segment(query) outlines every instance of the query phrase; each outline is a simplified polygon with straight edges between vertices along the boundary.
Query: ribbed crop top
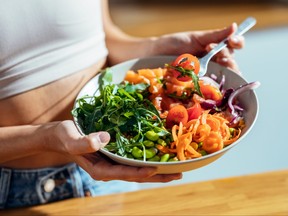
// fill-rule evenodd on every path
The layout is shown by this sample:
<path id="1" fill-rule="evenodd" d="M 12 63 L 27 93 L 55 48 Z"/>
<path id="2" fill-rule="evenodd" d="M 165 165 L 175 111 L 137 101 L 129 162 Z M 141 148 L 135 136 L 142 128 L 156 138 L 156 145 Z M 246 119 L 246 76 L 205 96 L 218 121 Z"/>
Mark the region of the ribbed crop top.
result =
<path id="1" fill-rule="evenodd" d="M 107 55 L 107 49 L 105 45 L 105 35 L 103 30 L 101 8 L 101 0 L 14 0 L 8 0 L 6 1 L 1 1 L 0 14 L 0 99 L 15 95 L 41 86 L 88 67 Z"/>

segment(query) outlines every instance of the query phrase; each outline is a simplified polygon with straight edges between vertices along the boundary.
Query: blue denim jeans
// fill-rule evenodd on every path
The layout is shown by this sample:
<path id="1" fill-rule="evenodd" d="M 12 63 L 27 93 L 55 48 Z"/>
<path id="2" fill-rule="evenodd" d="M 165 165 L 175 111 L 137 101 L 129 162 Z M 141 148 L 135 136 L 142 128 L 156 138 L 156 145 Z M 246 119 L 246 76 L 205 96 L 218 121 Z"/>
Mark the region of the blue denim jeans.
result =
<path id="1" fill-rule="evenodd" d="M 107 182 L 97 181 L 91 178 L 85 171 L 75 164 L 69 164 L 61 167 L 56 167 L 39 169 L 19 170 L 3 168 L 0 168 L 0 209 L 9 208 L 22 207 L 42 204 L 66 199 L 76 197 L 82 197 L 88 194 L 94 196 L 102 195 L 120 192 L 132 191 L 138 189 L 138 183 L 133 183 L 121 181 L 111 181 Z"/>

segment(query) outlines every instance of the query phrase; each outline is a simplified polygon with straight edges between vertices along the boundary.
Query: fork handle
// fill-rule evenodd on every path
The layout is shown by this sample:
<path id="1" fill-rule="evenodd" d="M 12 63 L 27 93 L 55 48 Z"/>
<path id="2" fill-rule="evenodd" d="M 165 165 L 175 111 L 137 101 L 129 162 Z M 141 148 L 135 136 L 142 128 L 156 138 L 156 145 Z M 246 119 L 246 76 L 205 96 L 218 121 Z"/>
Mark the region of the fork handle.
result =
<path id="1" fill-rule="evenodd" d="M 256 24 L 256 19 L 252 17 L 248 17 L 239 25 L 237 30 L 234 35 L 242 35 L 246 32 Z M 208 61 L 217 53 L 221 50 L 227 46 L 227 39 L 225 39 L 216 46 L 209 52 L 203 57 L 201 58 L 204 58 Z"/>

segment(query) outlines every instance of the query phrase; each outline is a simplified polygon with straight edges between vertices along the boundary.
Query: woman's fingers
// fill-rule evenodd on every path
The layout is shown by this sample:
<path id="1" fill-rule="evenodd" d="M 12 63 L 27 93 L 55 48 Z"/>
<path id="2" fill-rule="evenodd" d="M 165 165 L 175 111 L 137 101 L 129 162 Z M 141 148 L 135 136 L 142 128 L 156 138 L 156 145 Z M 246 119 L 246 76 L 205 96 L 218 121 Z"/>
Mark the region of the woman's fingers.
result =
<path id="1" fill-rule="evenodd" d="M 215 30 L 203 31 L 202 33 L 198 34 L 198 39 L 202 45 L 207 45 L 211 43 L 218 43 L 226 39 L 228 39 L 228 47 L 231 48 L 236 49 L 240 49 L 244 47 L 244 37 L 241 35 L 234 35 L 237 29 L 238 28 L 236 23 L 232 23 L 231 25 L 225 28 L 219 30 Z"/>
<path id="2" fill-rule="evenodd" d="M 121 180 L 135 182 L 168 182 L 173 180 L 177 180 L 182 178 L 182 173 L 172 174 L 156 174 L 158 169 L 151 167 L 137 167 L 122 165 L 116 163 L 107 158 L 96 153 L 92 154 L 88 154 L 84 156 L 76 156 L 76 162 L 85 170 L 96 180 L 106 181 L 113 180 Z"/>
<path id="3" fill-rule="evenodd" d="M 220 51 L 213 57 L 213 61 L 214 61 L 222 65 L 223 66 L 227 67 L 233 70 L 238 73 L 240 73 L 238 65 L 235 60 L 234 57 L 234 50 L 226 47 Z M 211 51 L 217 44 L 213 43 L 211 44 L 209 44 L 206 48 L 207 52 Z"/>
<path id="4" fill-rule="evenodd" d="M 224 48 L 215 55 L 218 57 L 220 57 L 233 58 L 234 50 L 227 47 L 225 48 Z M 209 52 L 215 47 L 218 45 L 214 43 L 212 43 L 210 44 L 206 47 L 206 51 Z"/>
<path id="5" fill-rule="evenodd" d="M 211 43 L 218 43 L 227 38 L 234 33 L 237 29 L 237 25 L 236 23 L 232 23 L 231 25 L 222 29 L 209 30 L 205 31 L 199 31 L 196 36 L 197 39 L 204 47 Z"/>
<path id="6" fill-rule="evenodd" d="M 220 64 L 225 67 L 229 68 L 236 72 L 240 74 L 241 73 L 239 69 L 239 67 L 235 60 L 232 58 L 218 57 L 220 58 L 216 58 L 215 62 L 219 63 Z"/>
<path id="7" fill-rule="evenodd" d="M 231 35 L 228 39 L 228 47 L 235 49 L 240 49 L 244 47 L 245 41 L 244 37 L 239 35 Z"/>
<path id="8" fill-rule="evenodd" d="M 162 175 L 156 174 L 158 169 L 150 167 L 137 167 L 121 165 L 111 160 L 104 155 L 100 155 L 97 151 L 108 143 L 110 139 L 110 135 L 106 132 L 102 132 L 92 133 L 86 136 L 82 136 L 77 130 L 77 129 L 72 121 L 65 121 L 58 124 L 56 130 L 57 135 L 64 147 L 64 151 L 80 166 L 90 174 L 94 179 L 99 180 L 105 181 L 114 180 L 122 180 L 136 182 L 167 182 L 181 178 L 183 174 L 174 174 Z"/>

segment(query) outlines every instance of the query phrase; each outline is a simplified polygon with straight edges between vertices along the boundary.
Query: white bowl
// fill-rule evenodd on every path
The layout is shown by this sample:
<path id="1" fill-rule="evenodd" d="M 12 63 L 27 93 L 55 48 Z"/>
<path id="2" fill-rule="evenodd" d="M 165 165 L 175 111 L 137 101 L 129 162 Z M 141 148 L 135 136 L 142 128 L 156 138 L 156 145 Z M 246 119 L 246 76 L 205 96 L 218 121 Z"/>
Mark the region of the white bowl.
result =
<path id="1" fill-rule="evenodd" d="M 244 113 L 245 126 L 239 139 L 230 145 L 219 151 L 194 159 L 184 161 L 166 162 L 157 162 L 143 161 L 126 158 L 120 156 L 103 149 L 99 151 L 113 160 L 121 164 L 142 167 L 146 166 L 157 167 L 158 173 L 164 174 L 184 172 L 199 168 L 209 164 L 216 160 L 229 150 L 240 143 L 248 134 L 253 127 L 258 115 L 258 101 L 255 92 L 252 90 L 243 93 L 238 96 L 238 99 L 241 105 L 244 109 Z M 114 74 L 113 77 L 113 83 L 119 83 L 124 80 L 125 75 L 128 70 L 134 70 L 146 68 L 154 68 L 163 67 L 165 63 L 171 63 L 175 58 L 175 56 L 157 56 L 130 60 L 111 67 Z M 207 75 L 214 74 L 217 76 L 225 75 L 226 80 L 225 83 L 224 88 L 236 88 L 243 84 L 248 83 L 242 76 L 228 69 L 213 62 L 209 62 Z M 86 95 L 93 95 L 98 87 L 98 83 L 99 75 L 97 75 L 85 85 L 78 95 L 76 100 Z M 82 130 L 78 123 L 78 118 L 73 118 L 79 131 L 83 134 Z M 75 107 L 77 107 L 77 103 L 75 103 Z"/>

